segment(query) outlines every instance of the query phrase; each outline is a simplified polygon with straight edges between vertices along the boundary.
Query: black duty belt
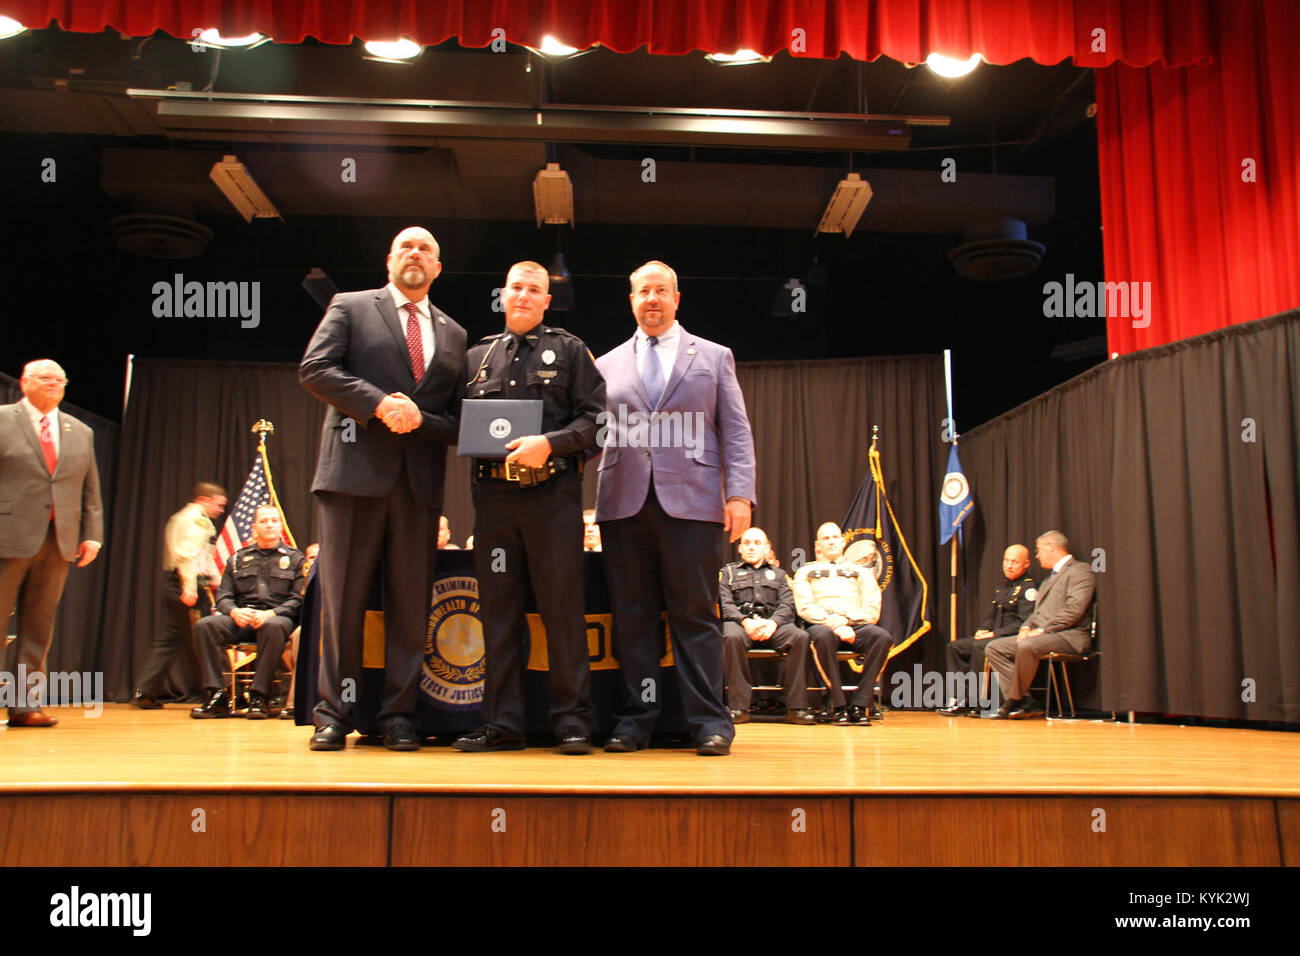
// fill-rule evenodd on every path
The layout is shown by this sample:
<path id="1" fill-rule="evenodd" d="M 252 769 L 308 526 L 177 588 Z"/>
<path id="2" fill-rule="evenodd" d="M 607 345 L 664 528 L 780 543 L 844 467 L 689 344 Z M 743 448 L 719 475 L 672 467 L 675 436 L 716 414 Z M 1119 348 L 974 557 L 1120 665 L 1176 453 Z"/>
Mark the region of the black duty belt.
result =
<path id="1" fill-rule="evenodd" d="M 531 468 L 515 462 L 495 461 L 474 458 L 471 475 L 474 482 L 489 479 L 501 480 L 518 483 L 520 487 L 529 487 L 543 483 L 556 476 L 569 472 L 575 472 L 580 475 L 583 471 L 581 461 L 565 458 L 551 458 L 540 468 Z"/>

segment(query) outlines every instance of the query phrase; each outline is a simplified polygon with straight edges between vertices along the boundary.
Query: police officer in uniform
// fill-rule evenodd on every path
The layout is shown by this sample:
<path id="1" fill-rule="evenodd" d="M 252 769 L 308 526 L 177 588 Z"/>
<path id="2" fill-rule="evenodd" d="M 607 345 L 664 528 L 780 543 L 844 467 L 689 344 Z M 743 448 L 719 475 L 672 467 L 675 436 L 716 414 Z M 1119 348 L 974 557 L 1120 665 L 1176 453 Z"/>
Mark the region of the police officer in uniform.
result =
<path id="1" fill-rule="evenodd" d="M 784 684 L 787 706 L 785 722 L 797 724 L 815 724 L 815 717 L 810 707 L 808 686 L 809 638 L 807 633 L 795 625 L 794 599 L 785 574 L 774 562 L 769 561 L 770 543 L 763 529 L 751 526 L 740 539 L 739 549 L 742 560 L 724 566 L 720 573 L 719 600 L 723 626 L 725 675 L 729 707 L 734 723 L 748 722 L 752 695 L 752 685 L 747 650 L 753 647 L 769 648 L 785 655 Z"/>
<path id="2" fill-rule="evenodd" d="M 254 543 L 235 552 L 228 561 L 216 597 L 217 614 L 203 618 L 194 626 L 203 689 L 209 695 L 205 703 L 190 712 L 193 718 L 224 718 L 243 708 L 244 701 L 233 702 L 222 680 L 222 658 L 225 645 L 256 639 L 257 653 L 253 682 L 247 700 L 247 717 L 262 720 L 272 715 L 268 696 L 288 638 L 296 625 L 303 600 L 305 580 L 301 572 L 304 554 L 282 543 L 283 526 L 276 505 L 259 506 L 254 516 Z"/>
<path id="3" fill-rule="evenodd" d="M 1023 622 L 1033 613 L 1037 592 L 1034 579 L 1026 573 L 1030 563 L 1029 552 L 1023 544 L 1013 544 L 1004 551 L 1002 568 L 1006 582 L 996 589 L 989 611 L 973 635 L 948 643 L 946 651 L 946 665 L 948 674 L 974 674 L 977 681 L 983 670 L 986 649 L 991 639 L 1016 635 Z M 938 712 L 952 716 L 979 716 L 978 701 L 957 697 Z M 975 686 L 966 678 L 965 687 Z"/>
<path id="4" fill-rule="evenodd" d="M 474 558 L 483 617 L 486 669 L 482 727 L 454 742 L 455 749 L 473 752 L 517 750 L 525 746 L 523 678 L 527 629 L 524 608 L 526 584 L 531 581 L 545 631 L 551 688 L 551 725 L 562 753 L 585 754 L 591 751 L 590 673 L 582 578 L 583 541 L 581 467 L 586 451 L 596 446 L 597 415 L 605 409 L 605 384 L 585 343 L 568 332 L 541 324 L 550 301 L 548 272 L 536 262 L 521 262 L 511 267 L 502 293 L 507 331 L 484 339 L 468 352 L 466 399 L 542 399 L 542 433 L 510 440 L 505 462 L 474 458 L 470 469 L 476 513 Z"/>

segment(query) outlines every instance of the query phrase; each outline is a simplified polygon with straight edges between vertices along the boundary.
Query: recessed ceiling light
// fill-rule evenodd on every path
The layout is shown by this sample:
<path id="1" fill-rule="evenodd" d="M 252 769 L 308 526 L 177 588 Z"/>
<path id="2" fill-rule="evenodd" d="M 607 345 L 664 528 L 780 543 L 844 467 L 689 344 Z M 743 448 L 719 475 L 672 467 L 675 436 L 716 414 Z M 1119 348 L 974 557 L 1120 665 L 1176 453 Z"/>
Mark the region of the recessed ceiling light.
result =
<path id="1" fill-rule="evenodd" d="M 751 49 L 743 48 L 733 53 L 714 53 L 706 55 L 706 59 L 719 64 L 728 66 L 745 65 L 770 62 L 771 57 L 762 55 Z"/>
<path id="2" fill-rule="evenodd" d="M 409 60 L 419 56 L 423 49 L 421 45 L 404 37 L 395 41 L 366 41 L 364 45 L 365 51 L 375 57 L 387 60 L 398 61 Z"/>
<path id="3" fill-rule="evenodd" d="M 19 34 L 25 32 L 26 28 L 19 22 L 7 16 L 0 15 L 0 39 L 6 39 Z"/>
<path id="4" fill-rule="evenodd" d="M 926 66 L 937 75 L 947 78 L 959 78 L 968 75 L 978 66 L 982 56 L 978 53 L 972 54 L 966 61 L 949 57 L 936 53 L 932 53 L 925 59 Z"/>

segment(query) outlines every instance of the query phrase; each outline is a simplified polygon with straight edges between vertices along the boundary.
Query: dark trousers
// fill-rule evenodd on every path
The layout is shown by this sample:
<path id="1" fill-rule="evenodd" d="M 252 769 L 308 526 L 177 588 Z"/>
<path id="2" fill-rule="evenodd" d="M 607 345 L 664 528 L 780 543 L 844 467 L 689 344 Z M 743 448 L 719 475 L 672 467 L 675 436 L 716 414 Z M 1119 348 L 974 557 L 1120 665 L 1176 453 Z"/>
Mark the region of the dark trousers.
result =
<path id="1" fill-rule="evenodd" d="M 716 605 L 723 538 L 721 524 L 673 518 L 659 504 L 652 484 L 642 509 L 633 517 L 601 523 L 604 562 L 613 612 L 613 648 L 625 686 L 625 701 L 615 717 L 614 733 L 628 735 L 641 747 L 647 746 L 660 710 L 661 657 L 665 647 L 659 611 L 666 605 L 672 636 L 672 653 L 686 720 L 697 740 L 717 734 L 729 741 L 734 738 L 734 726 L 723 700 L 723 657 L 721 628 Z"/>
<path id="2" fill-rule="evenodd" d="M 295 625 L 288 617 L 272 616 L 260 628 L 242 627 L 223 613 L 202 618 L 194 628 L 194 634 L 199 654 L 199 668 L 202 687 L 209 692 L 223 688 L 224 648 L 228 645 L 256 641 L 257 653 L 251 690 L 268 698 L 290 633 Z"/>
<path id="3" fill-rule="evenodd" d="M 749 659 L 746 652 L 751 648 L 761 648 L 775 650 L 783 655 L 783 683 L 787 709 L 807 709 L 810 705 L 808 686 L 808 672 L 810 639 L 805 631 L 792 624 L 781 624 L 771 637 L 763 641 L 755 641 L 746 634 L 742 625 L 731 620 L 723 623 L 724 657 L 728 707 L 744 711 L 750 710 L 752 699 L 752 684 Z"/>
<path id="4" fill-rule="evenodd" d="M 860 624 L 851 626 L 856 638 L 851 642 L 842 641 L 830 628 L 820 624 L 810 625 L 808 630 L 818 668 L 829 689 L 831 706 L 837 708 L 845 706 L 846 700 L 839 678 L 839 666 L 834 654 L 840 649 L 851 650 L 863 656 L 863 671 L 857 688 L 847 702 L 851 705 L 866 708 L 872 704 L 875 681 L 888 658 L 888 653 L 893 644 L 893 639 L 885 629 L 875 625 Z"/>
<path id="5" fill-rule="evenodd" d="M 17 679 L 18 665 L 25 665 L 28 687 L 15 687 L 15 701 L 31 701 L 36 707 L 22 705 L 9 707 L 10 715 L 24 714 L 40 707 L 32 692 L 39 690 L 39 683 L 33 688 L 34 676 L 44 672 L 47 654 L 52 640 L 57 608 L 71 564 L 63 558 L 58 546 L 54 526 L 51 521 L 44 543 L 34 556 L 23 558 L 0 558 L 0 620 L 7 626 L 10 613 L 17 612 L 17 639 L 6 654 L 5 670 Z"/>
<path id="6" fill-rule="evenodd" d="M 374 572 L 382 563 L 385 646 L 385 677 L 376 722 L 382 730 L 396 720 L 416 721 L 416 704 L 435 564 L 439 513 L 419 502 L 410 491 L 409 477 L 404 466 L 392 491 L 385 497 L 370 498 L 331 492 L 318 492 L 321 522 L 321 549 L 317 564 L 321 599 L 321 648 L 314 719 L 317 728 L 334 723 L 349 731 L 355 728 L 354 709 L 361 693 L 364 623 Z"/>
<path id="7" fill-rule="evenodd" d="M 476 512 L 474 558 L 481 608 L 486 668 L 482 716 L 486 725 L 517 736 L 525 733 L 523 682 L 528 631 L 525 615 L 525 597 L 530 577 L 545 632 L 551 693 L 551 725 L 558 737 L 570 732 L 588 735 L 591 730 L 590 673 L 582 575 L 582 504 L 580 476 L 569 472 L 537 486 L 522 489 L 518 484 L 490 479 L 475 484 L 473 491 Z"/>
<path id="8" fill-rule="evenodd" d="M 179 575 L 174 571 L 163 571 L 163 586 L 161 600 L 161 622 L 150 644 L 149 657 L 137 686 L 144 697 L 153 697 L 161 695 L 164 678 L 178 655 L 193 653 L 193 635 L 191 609 L 180 600 L 181 586 Z M 199 588 L 195 608 L 202 617 L 211 606 L 205 589 Z"/>
<path id="9" fill-rule="evenodd" d="M 976 639 L 972 637 L 965 637 L 949 643 L 945 648 L 947 673 L 956 674 L 974 673 L 976 677 L 976 687 L 984 669 L 986 650 L 992 639 Z M 966 700 L 968 706 L 976 706 L 977 700 Z M 954 685 L 960 687 L 972 686 L 967 682 Z"/>

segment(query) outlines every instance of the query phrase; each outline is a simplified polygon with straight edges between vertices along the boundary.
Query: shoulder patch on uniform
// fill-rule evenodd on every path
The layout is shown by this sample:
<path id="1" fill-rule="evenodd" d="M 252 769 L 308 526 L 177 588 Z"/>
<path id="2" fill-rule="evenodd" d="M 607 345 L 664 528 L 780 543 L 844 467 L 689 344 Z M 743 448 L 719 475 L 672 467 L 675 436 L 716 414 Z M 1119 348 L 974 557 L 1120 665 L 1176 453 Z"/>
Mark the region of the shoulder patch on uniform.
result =
<path id="1" fill-rule="evenodd" d="M 1024 597 L 1027 601 L 1034 602 L 1036 601 L 1038 594 L 1037 589 L 1033 587 L 1029 587 L 1024 592 Z"/>

